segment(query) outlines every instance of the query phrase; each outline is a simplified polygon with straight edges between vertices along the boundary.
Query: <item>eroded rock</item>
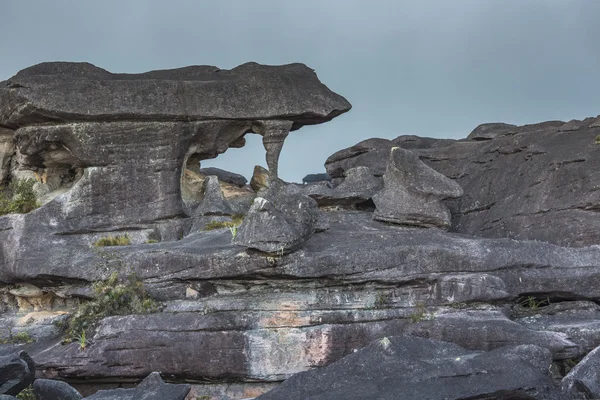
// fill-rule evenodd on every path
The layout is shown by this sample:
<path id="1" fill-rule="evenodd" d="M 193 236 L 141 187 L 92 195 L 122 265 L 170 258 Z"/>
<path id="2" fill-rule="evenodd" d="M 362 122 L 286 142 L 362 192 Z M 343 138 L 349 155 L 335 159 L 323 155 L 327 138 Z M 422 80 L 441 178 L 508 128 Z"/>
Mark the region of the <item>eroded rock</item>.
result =
<path id="1" fill-rule="evenodd" d="M 36 379 L 33 384 L 33 389 L 37 400 L 79 400 L 83 398 L 79 392 L 68 384 L 62 381 L 45 379 Z"/>
<path id="2" fill-rule="evenodd" d="M 201 168 L 200 173 L 205 176 L 216 176 L 220 181 L 232 184 L 237 186 L 242 187 L 246 185 L 248 181 L 244 176 L 217 168 L 210 167 L 208 168 Z"/>
<path id="3" fill-rule="evenodd" d="M 585 356 L 563 379 L 561 383 L 563 392 L 573 399 L 591 399 L 600 397 L 600 346 Z"/>
<path id="4" fill-rule="evenodd" d="M 257 197 L 245 218 L 234 239 L 234 243 L 268 253 L 277 253 L 284 254 L 298 249 L 306 242 L 315 231 L 318 218 L 317 213 L 317 203 L 309 197 L 303 195 L 292 186 L 285 185 L 278 182 L 273 182 L 263 197 Z"/>
<path id="5" fill-rule="evenodd" d="M 33 361 L 27 353 L 23 351 L 5 356 L 0 356 L 0 394 L 14 395 L 15 396 L 30 385 L 33 381 L 35 377 L 35 365 Z"/>
<path id="6" fill-rule="evenodd" d="M 314 71 L 302 64 L 293 64 L 281 66 L 266 66 L 248 62 L 231 70 L 222 70 L 213 66 L 194 66 L 170 70 L 154 71 L 138 74 L 114 74 L 87 63 L 52 62 L 39 64 L 25 69 L 6 81 L 0 89 L 0 124 L 15 127 L 43 122 L 88 121 L 116 121 L 120 120 L 157 121 L 225 119 L 284 119 L 296 122 L 300 125 L 325 122 L 350 109 L 350 104 L 342 97 L 332 92 L 319 81 Z"/>
<path id="7" fill-rule="evenodd" d="M 555 388 L 548 371 L 551 361 L 549 352 L 539 347 L 530 345 L 502 348 L 485 353 L 472 352 L 451 343 L 412 337 L 385 337 L 327 367 L 295 375 L 271 391 L 257 398 L 261 400 L 277 400 L 281 399 L 298 400 L 310 399 L 321 400 L 337 399 L 358 400 L 374 398 L 381 399 L 421 399 L 512 398 L 554 400 L 562 399 L 560 392 Z"/>
<path id="8" fill-rule="evenodd" d="M 186 384 L 168 384 L 164 382 L 158 372 L 154 372 L 147 376 L 135 389 L 124 389 L 102 390 L 91 396 L 86 397 L 86 399 L 95 400 L 135 400 L 139 399 L 148 400 L 185 400 L 191 389 L 190 385 Z"/>
<path id="9" fill-rule="evenodd" d="M 451 214 L 447 207 L 441 200 L 463 196 L 463 190 L 458 184 L 424 164 L 414 152 L 395 147 L 390 152 L 389 159 L 384 176 L 384 189 L 373 197 L 376 209 L 373 217 L 377 220 L 405 225 L 411 225 L 423 227 L 431 227 L 450 228 Z"/>

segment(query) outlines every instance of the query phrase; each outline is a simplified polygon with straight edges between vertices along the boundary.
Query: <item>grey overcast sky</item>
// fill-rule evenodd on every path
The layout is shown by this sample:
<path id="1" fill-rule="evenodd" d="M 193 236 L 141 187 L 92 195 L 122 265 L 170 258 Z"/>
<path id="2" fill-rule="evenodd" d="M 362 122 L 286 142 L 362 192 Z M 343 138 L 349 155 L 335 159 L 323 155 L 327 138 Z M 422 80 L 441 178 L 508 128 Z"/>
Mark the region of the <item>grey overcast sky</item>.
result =
<path id="1" fill-rule="evenodd" d="M 320 79 L 333 90 L 345 96 L 353 105 L 352 111 L 328 123 L 304 128 L 290 135 L 281 155 L 280 174 L 285 180 L 298 181 L 306 174 L 323 171 L 326 158 L 334 152 L 370 137 L 392 138 L 404 134 L 438 137 L 463 138 L 479 123 L 498 121 L 519 124 L 558 119 L 564 120 L 600 115 L 600 0 L 212 0 L 108 0 L 96 1 L 52 0 L 0 0 L 0 80 L 7 79 L 21 69 L 43 61 L 86 61 L 114 72 L 139 72 L 198 64 L 215 65 L 226 70 L 248 61 L 270 64 L 304 63 L 316 70 Z M 250 176 L 255 164 L 266 165 L 259 136 L 249 135 L 248 145 L 242 149 L 232 149 L 215 160 L 207 160 L 202 166 L 216 166 Z"/>

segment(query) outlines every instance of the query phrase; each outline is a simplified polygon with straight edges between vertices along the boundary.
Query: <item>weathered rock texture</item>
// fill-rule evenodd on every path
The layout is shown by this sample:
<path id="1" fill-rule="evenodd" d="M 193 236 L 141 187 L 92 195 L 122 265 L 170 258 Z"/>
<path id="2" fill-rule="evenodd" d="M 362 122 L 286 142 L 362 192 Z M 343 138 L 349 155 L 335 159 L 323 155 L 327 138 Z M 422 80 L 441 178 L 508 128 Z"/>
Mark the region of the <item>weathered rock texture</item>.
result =
<path id="1" fill-rule="evenodd" d="M 581 246 L 600 244 L 600 237 L 596 233 L 600 228 L 600 193 L 597 189 L 600 185 L 598 146 L 596 139 L 600 132 L 593 124 L 597 119 L 589 118 L 577 123 L 577 127 L 567 131 L 561 129 L 566 123 L 559 121 L 499 129 L 503 132 L 488 140 L 464 140 L 432 139 L 401 136 L 393 140 L 371 139 L 334 154 L 326 162 L 327 171 L 334 179 L 343 177 L 344 171 L 357 166 L 367 166 L 381 176 L 385 170 L 386 155 L 395 146 L 412 150 L 430 167 L 457 182 L 466 193 L 456 201 L 448 203 L 452 212 L 451 231 L 488 238 L 511 238 L 521 240 L 539 240 L 566 246 Z"/>
<path id="2" fill-rule="evenodd" d="M 384 177 L 384 189 L 374 197 L 376 209 L 373 217 L 377 220 L 415 226 L 449 228 L 451 221 L 451 214 L 442 200 L 461 197 L 463 193 L 462 188 L 455 182 L 424 164 L 414 152 L 395 147 L 391 149 Z"/>
<path id="3" fill-rule="evenodd" d="M 371 139 L 331 156 L 326 165 L 333 182 L 289 186 L 277 178 L 278 153 L 288 133 L 304 124 L 326 122 L 350 106 L 317 81 L 313 72 L 302 66 L 266 67 L 250 64 L 228 71 L 200 67 L 135 75 L 115 75 L 85 64 L 45 64 L 23 72 L 0 86 L 0 140 L 4 182 L 21 177 L 34 177 L 46 203 L 32 213 L 0 216 L 0 341 L 0 355 L 26 348 L 36 363 L 38 377 L 113 386 L 138 382 L 156 370 L 171 382 L 194 382 L 197 395 L 237 399 L 256 396 L 296 373 L 328 365 L 381 337 L 403 334 L 447 340 L 472 351 L 492 351 L 512 357 L 503 345 L 543 347 L 558 369 L 579 359 L 600 344 L 600 250 L 599 228 L 597 120 L 546 123 L 522 127 L 495 126 L 480 130 L 471 139 L 459 141 L 402 136 L 393 140 Z M 96 296 L 91 285 L 114 274 L 140 279 L 161 308 L 160 313 L 106 317 L 89 333 L 89 346 L 61 345 L 59 327 L 78 304 Z M 450 231 L 397 225 L 373 220 L 373 210 L 399 213 L 390 194 L 387 207 L 369 202 L 400 184 L 428 185 L 421 203 L 433 194 L 446 222 L 451 214 Z M 258 168 L 248 189 L 201 175 L 198 162 L 241 144 L 249 131 L 264 135 L 269 171 Z M 229 213 L 244 212 L 253 204 L 234 237 L 227 228 L 205 231 L 208 221 L 231 221 Z M 103 249 L 92 246 L 99 238 L 128 234 L 132 244 Z M 388 176 L 385 167 L 392 147 L 400 147 L 390 157 L 406 156 Z M 420 178 L 386 180 L 404 171 L 417 171 Z M 28 332 L 34 343 L 14 343 L 15 333 Z M 456 183 L 465 190 L 456 200 L 441 200 L 457 193 Z"/>
<path id="4" fill-rule="evenodd" d="M 0 356 L 0 394 L 12 395 L 16 395 L 31 384 L 33 382 L 35 374 L 35 366 L 32 360 L 26 352 L 20 350 L 20 352 L 4 356 Z"/>
<path id="5" fill-rule="evenodd" d="M 552 361 L 549 353 L 540 347 L 529 345 L 507 347 L 486 353 L 471 352 L 449 343 L 412 337 L 385 337 L 325 368 L 297 374 L 269 393 L 259 396 L 256 400 L 303 400 L 307 399 L 322 400 L 352 400 L 375 399 L 385 400 L 408 399 L 434 400 L 441 399 L 455 400 L 464 399 L 523 399 L 562 400 L 561 393 L 556 389 L 547 371 Z"/>

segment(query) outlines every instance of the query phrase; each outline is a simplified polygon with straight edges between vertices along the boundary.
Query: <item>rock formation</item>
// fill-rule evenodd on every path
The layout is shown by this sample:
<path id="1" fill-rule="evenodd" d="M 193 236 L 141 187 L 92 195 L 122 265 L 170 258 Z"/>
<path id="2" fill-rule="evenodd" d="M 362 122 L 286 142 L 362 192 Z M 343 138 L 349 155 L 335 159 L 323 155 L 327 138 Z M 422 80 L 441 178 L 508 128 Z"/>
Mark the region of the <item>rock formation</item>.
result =
<path id="1" fill-rule="evenodd" d="M 384 176 L 383 175 L 384 186 L 383 190 L 374 196 L 376 209 L 373 217 L 377 220 L 415 226 L 449 228 L 451 221 L 451 214 L 442 200 L 461 197 L 464 191 L 457 183 L 436 171 L 422 162 L 414 152 L 396 147 L 392 147 Z"/>
<path id="2" fill-rule="evenodd" d="M 64 380 L 86 397 L 99 389 L 118 389 L 123 383 L 138 383 L 157 370 L 170 383 L 192 382 L 195 397 L 235 400 L 260 396 L 295 374 L 336 363 L 314 381 L 324 385 L 328 376 L 354 376 L 338 368 L 361 357 L 372 358 L 384 337 L 390 341 L 388 348 L 403 354 L 402 334 L 441 368 L 431 370 L 430 383 L 451 368 L 456 396 L 490 398 L 495 392 L 527 398 L 567 398 L 595 390 L 585 377 L 594 376 L 594 351 L 600 344 L 600 231 L 598 164 L 599 118 L 516 126 L 493 124 L 479 127 L 467 139 L 455 140 L 401 136 L 392 140 L 371 138 L 331 156 L 325 164 L 332 181 L 289 185 L 277 178 L 278 151 L 290 130 L 331 120 L 351 106 L 319 82 L 313 72 L 300 64 L 278 67 L 245 64 L 228 72 L 204 66 L 139 74 L 112 74 L 88 64 L 51 63 L 35 66 L 0 84 L 0 184 L 31 177 L 43 205 L 30 213 L 0 216 L 0 358 L 26 350 L 35 362 L 37 378 Z M 249 188 L 201 172 L 199 162 L 242 144 L 245 133 L 263 134 L 269 170 L 257 168 Z M 465 384 L 475 369 L 490 380 L 479 386 Z M 105 307 L 95 320 L 86 320 L 79 312 L 99 309 Z M 406 366 L 390 355 L 385 372 Z M 303 386 L 304 374 L 280 388 Z M 68 331 L 76 318 L 84 319 L 82 330 Z M 527 374 L 504 368 L 507 359 Z M 452 344 L 431 341 L 411 341 L 410 336 L 441 340 Z M 406 381 L 405 390 L 419 390 L 419 384 Z M 421 388 L 435 398 L 436 385 Z M 571 369 L 589 353 L 584 365 Z M 454 369 L 457 356 L 466 361 Z M 277 390 L 263 398 L 277 398 Z"/>

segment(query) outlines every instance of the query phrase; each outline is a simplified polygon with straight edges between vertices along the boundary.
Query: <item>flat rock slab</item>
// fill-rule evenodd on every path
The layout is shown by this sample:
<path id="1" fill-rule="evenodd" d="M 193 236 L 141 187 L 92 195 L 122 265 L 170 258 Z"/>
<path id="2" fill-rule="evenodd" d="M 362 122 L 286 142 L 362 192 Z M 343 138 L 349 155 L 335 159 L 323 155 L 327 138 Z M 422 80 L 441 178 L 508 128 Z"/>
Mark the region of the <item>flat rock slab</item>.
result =
<path id="1" fill-rule="evenodd" d="M 0 89 L 0 125 L 15 127 L 45 122 L 72 121 L 114 121 L 118 120 L 157 121 L 223 119 L 282 119 L 291 120 L 301 125 L 325 122 L 350 109 L 351 105 L 342 97 L 334 93 L 319 81 L 314 71 L 302 64 L 292 64 L 281 66 L 267 66 L 249 62 L 230 70 L 222 70 L 213 66 L 196 66 L 137 74 L 114 74 L 87 63 L 52 62 L 39 64 L 23 70 L 3 83 Z"/>
<path id="2" fill-rule="evenodd" d="M 440 400 L 476 398 L 489 399 L 505 398 L 558 400 L 563 398 L 555 387 L 547 371 L 551 361 L 549 353 L 540 347 L 528 345 L 502 348 L 486 353 L 470 352 L 456 345 L 439 341 L 410 337 L 391 337 L 381 339 L 335 363 L 321 369 L 300 373 L 287 380 L 280 386 L 261 396 L 256 400 L 337 400 L 341 399 L 350 400 L 376 399 L 383 400 L 409 399 Z"/>

